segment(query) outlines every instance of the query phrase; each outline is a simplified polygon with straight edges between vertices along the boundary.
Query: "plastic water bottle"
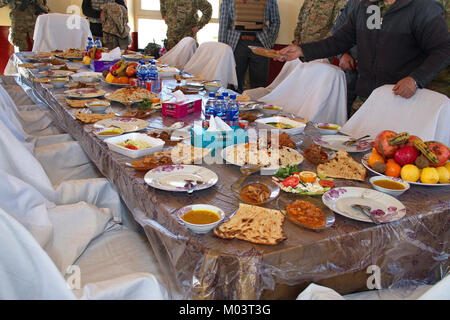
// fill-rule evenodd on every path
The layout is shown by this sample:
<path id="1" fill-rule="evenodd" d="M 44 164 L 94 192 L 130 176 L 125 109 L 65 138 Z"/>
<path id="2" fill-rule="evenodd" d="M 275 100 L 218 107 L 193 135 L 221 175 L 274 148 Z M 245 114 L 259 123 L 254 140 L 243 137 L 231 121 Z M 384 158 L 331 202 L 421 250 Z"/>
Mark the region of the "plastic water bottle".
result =
<path id="1" fill-rule="evenodd" d="M 93 46 L 94 48 L 94 42 L 92 38 L 93 37 L 88 37 L 88 39 L 86 47 L 86 51 L 89 51 Z"/>
<path id="2" fill-rule="evenodd" d="M 99 37 L 97 37 L 94 43 L 94 46 L 98 48 L 101 48 L 102 46 L 102 45 L 101 41 Z"/>
<path id="3" fill-rule="evenodd" d="M 227 123 L 231 126 L 238 126 L 239 122 L 239 105 L 237 101 L 236 100 L 236 96 L 237 95 L 234 94 L 230 95 L 230 100 L 227 107 L 226 112 L 226 117 Z"/>
<path id="4" fill-rule="evenodd" d="M 228 103 L 229 99 L 229 95 L 228 92 L 224 91 L 223 93 L 222 91 L 222 96 L 224 97 L 224 101 Z"/>
<path id="5" fill-rule="evenodd" d="M 205 105 L 205 114 L 207 118 L 206 120 L 209 120 L 210 116 L 215 116 L 215 105 L 216 101 L 215 94 L 214 92 L 210 92 L 209 95 L 209 97 Z"/>
<path id="6" fill-rule="evenodd" d="M 148 77 L 147 67 L 144 61 L 140 60 L 136 71 L 137 85 L 144 88 L 146 87 L 147 75 Z"/>
<path id="7" fill-rule="evenodd" d="M 157 70 L 156 64 L 154 60 L 152 60 L 149 65 L 148 72 L 148 81 L 150 81 L 151 85 L 151 91 L 155 93 L 157 93 L 161 91 L 161 87 L 160 85 L 158 69 Z"/>
<path id="8" fill-rule="evenodd" d="M 221 95 L 219 95 L 215 104 L 215 116 L 219 117 L 223 120 L 226 121 L 226 105 L 224 99 L 225 98 Z"/>

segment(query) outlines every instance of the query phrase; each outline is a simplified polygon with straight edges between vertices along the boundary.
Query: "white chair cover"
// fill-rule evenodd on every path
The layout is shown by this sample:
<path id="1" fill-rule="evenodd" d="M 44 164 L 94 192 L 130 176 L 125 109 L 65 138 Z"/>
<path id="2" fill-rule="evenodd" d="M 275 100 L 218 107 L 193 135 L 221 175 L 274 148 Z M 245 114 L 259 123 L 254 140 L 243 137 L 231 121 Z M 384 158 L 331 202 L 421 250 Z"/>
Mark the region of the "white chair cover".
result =
<path id="1" fill-rule="evenodd" d="M 447 274 L 443 279 L 431 287 L 431 288 L 418 298 L 420 300 L 450 300 L 450 274 Z"/>
<path id="2" fill-rule="evenodd" d="M 259 98 L 258 101 L 282 107 L 284 112 L 293 114 L 307 119 L 314 122 L 328 122 L 343 125 L 347 119 L 346 94 L 346 82 L 344 72 L 339 68 L 330 64 L 317 61 L 306 63 L 301 63 L 295 62 L 286 66 L 286 71 L 279 78 L 274 85 L 276 85 L 268 94 Z"/>
<path id="3" fill-rule="evenodd" d="M 0 300 L 13 299 L 75 299 L 74 295 L 68 287 L 63 277 L 49 257 L 33 237 L 21 224 L 0 208 L 0 252 L 0 293 Z"/>
<path id="4" fill-rule="evenodd" d="M 197 44 L 194 38 L 190 37 L 185 37 L 178 42 L 175 46 L 157 60 L 160 62 L 172 66 L 180 67 L 184 67 L 194 54 L 194 53 L 197 48 Z"/>
<path id="5" fill-rule="evenodd" d="M 233 51 L 229 45 L 218 42 L 205 42 L 200 45 L 191 58 L 184 67 L 184 71 L 201 77 L 206 80 L 218 80 L 221 84 L 221 86 L 226 88 L 229 83 L 237 87 L 237 79 L 235 67 L 236 67 Z"/>
<path id="6" fill-rule="evenodd" d="M 75 15 L 55 13 L 51 13 L 38 16 L 35 26 L 33 39 L 34 39 L 33 51 L 35 52 L 42 51 L 47 52 L 55 50 L 63 50 L 71 48 L 86 49 L 87 38 L 92 36 L 87 20 L 79 15 Z"/>
<path id="7" fill-rule="evenodd" d="M 371 138 L 375 138 L 378 133 L 384 130 L 392 130 L 396 132 L 402 132 L 406 131 L 413 135 L 419 136 L 424 141 L 432 140 L 439 141 L 448 145 L 450 144 L 450 99 L 444 95 L 427 89 L 418 89 L 414 96 L 408 99 L 397 96 L 392 93 L 393 85 L 385 85 L 374 90 L 370 96 L 360 108 L 341 129 L 342 132 L 354 137 L 370 134 Z"/>

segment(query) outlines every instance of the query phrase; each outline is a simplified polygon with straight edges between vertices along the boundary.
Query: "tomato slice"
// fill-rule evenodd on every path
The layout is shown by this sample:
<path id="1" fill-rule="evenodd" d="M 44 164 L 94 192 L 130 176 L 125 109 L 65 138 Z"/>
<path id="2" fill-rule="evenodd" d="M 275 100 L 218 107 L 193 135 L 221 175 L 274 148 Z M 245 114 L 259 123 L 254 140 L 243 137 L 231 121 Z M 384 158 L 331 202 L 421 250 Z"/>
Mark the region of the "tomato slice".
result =
<path id="1" fill-rule="evenodd" d="M 299 178 L 295 176 L 291 176 L 286 178 L 282 181 L 282 184 L 286 187 L 296 187 L 299 183 Z"/>
<path id="2" fill-rule="evenodd" d="M 138 148 L 136 146 L 132 145 L 125 145 L 125 149 L 126 148 L 133 150 L 138 150 Z"/>
<path id="3" fill-rule="evenodd" d="M 319 180 L 319 184 L 323 187 L 327 187 L 334 188 L 335 186 L 334 182 L 330 180 Z"/>
<path id="4" fill-rule="evenodd" d="M 299 175 L 301 173 L 299 172 L 294 172 L 291 174 L 295 175 Z"/>

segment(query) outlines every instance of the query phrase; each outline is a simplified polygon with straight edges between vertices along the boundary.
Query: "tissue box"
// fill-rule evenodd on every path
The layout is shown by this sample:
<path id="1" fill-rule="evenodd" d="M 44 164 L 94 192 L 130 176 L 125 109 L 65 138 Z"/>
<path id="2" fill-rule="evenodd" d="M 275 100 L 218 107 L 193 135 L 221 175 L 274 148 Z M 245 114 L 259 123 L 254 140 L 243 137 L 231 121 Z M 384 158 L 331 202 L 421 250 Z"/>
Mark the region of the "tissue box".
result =
<path id="1" fill-rule="evenodd" d="M 107 61 L 91 60 L 90 67 L 91 70 L 95 72 L 102 72 L 105 70 L 109 70 L 111 66 L 112 66 L 119 60 Z"/>
<path id="2" fill-rule="evenodd" d="M 202 108 L 202 99 L 195 100 L 191 100 L 175 103 L 166 102 L 162 104 L 162 116 L 170 116 L 175 118 L 179 118 L 184 117 L 194 112 L 200 112 Z"/>
<path id="3" fill-rule="evenodd" d="M 207 129 L 200 127 L 193 127 L 191 130 L 191 144 L 196 147 L 207 148 L 213 149 L 211 155 L 214 156 L 215 154 L 215 149 L 219 147 L 220 150 L 228 146 L 237 144 L 248 143 L 248 136 L 246 131 L 239 127 L 232 126 L 233 131 L 206 131 Z"/>

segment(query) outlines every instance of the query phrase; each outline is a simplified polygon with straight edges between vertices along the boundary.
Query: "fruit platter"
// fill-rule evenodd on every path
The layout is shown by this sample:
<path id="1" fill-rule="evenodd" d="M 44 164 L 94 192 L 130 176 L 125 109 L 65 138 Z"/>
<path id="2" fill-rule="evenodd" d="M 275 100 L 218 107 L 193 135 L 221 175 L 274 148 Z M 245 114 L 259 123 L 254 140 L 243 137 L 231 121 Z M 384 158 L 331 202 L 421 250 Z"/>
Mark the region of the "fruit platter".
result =
<path id="1" fill-rule="evenodd" d="M 129 86 L 132 80 L 136 78 L 137 68 L 136 70 L 138 64 L 135 62 L 127 62 L 124 60 L 120 60 L 111 66 L 109 70 L 105 70 L 103 74 L 104 78 L 104 82 L 114 86 L 122 87 Z"/>
<path id="2" fill-rule="evenodd" d="M 399 134 L 390 130 L 386 130 L 379 133 L 374 142 L 372 152 L 364 155 L 361 161 L 364 166 L 370 171 L 376 174 L 399 178 L 412 184 L 428 186 L 446 186 L 450 185 L 450 161 L 449 163 L 450 152 L 449 148 L 443 143 L 435 141 L 423 141 L 418 137 L 405 132 Z"/>
<path id="3" fill-rule="evenodd" d="M 325 176 L 316 174 L 316 173 L 309 171 L 302 171 L 295 165 L 293 166 L 281 167 L 278 171 L 272 178 L 273 182 L 279 186 L 281 190 L 290 193 L 305 195 L 321 195 L 336 186 L 333 181 Z"/>

